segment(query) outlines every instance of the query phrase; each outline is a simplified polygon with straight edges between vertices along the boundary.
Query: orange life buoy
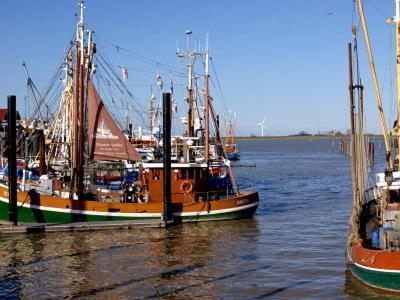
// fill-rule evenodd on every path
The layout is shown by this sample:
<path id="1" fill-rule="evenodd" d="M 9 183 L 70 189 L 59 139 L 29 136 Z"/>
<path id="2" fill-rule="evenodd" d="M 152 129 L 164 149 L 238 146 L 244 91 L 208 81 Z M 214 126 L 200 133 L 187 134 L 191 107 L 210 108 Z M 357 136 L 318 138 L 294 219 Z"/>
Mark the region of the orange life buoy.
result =
<path id="1" fill-rule="evenodd" d="M 183 193 L 187 193 L 187 194 L 192 192 L 193 190 L 193 185 L 190 181 L 186 180 L 185 180 L 181 183 L 180 188 L 180 189 Z"/>

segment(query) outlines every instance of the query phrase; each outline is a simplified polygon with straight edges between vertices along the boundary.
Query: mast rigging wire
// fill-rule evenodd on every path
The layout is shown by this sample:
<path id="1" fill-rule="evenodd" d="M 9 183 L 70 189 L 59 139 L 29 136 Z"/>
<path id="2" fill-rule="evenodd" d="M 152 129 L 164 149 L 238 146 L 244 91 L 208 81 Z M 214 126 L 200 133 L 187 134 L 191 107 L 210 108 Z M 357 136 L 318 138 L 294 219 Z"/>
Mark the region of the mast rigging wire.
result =
<path id="1" fill-rule="evenodd" d="M 124 48 L 120 46 L 110 42 L 100 37 L 96 34 L 97 39 L 104 42 L 105 43 L 112 46 L 113 49 L 118 49 L 120 53 L 124 52 L 126 53 L 122 55 L 125 55 L 143 62 L 151 64 L 157 65 L 168 71 L 172 71 L 185 75 L 185 73 L 184 73 L 175 67 L 147 57 Z"/>

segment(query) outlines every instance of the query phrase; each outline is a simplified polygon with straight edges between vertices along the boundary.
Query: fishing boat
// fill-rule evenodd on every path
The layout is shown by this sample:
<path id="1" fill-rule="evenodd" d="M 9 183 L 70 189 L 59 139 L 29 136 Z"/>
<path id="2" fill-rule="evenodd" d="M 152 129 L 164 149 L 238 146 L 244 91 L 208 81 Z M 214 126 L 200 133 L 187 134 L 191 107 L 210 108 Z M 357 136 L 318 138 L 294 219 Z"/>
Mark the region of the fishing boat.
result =
<path id="1" fill-rule="evenodd" d="M 400 137 L 398 127 L 400 116 L 399 112 L 391 133 L 388 132 L 378 83 L 375 68 L 366 21 L 364 13 L 362 0 L 357 0 L 356 3 L 361 21 L 370 66 L 385 145 L 386 155 L 386 167 L 384 171 L 375 175 L 373 186 L 368 185 L 366 156 L 364 134 L 363 88 L 359 74 L 357 42 L 357 28 L 353 28 L 354 41 L 353 45 L 349 44 L 349 75 L 350 109 L 352 142 L 351 146 L 352 168 L 353 202 L 350 218 L 350 227 L 347 246 L 348 265 L 353 275 L 367 285 L 396 293 L 400 292 L 400 156 Z M 400 102 L 400 50 L 399 46 L 400 22 L 400 0 L 395 0 L 396 14 L 393 19 L 388 20 L 389 24 L 394 24 L 396 37 L 397 93 L 398 109 Z M 389 136 L 393 135 L 393 141 Z"/>
<path id="2" fill-rule="evenodd" d="M 146 140 L 140 136 L 140 141 L 123 133 L 103 99 L 99 89 L 94 60 L 97 50 L 92 31 L 87 29 L 84 19 L 84 2 L 80 1 L 79 21 L 76 27 L 76 37 L 64 60 L 65 70 L 64 87 L 58 107 L 48 123 L 35 127 L 34 133 L 39 134 L 37 151 L 31 155 L 31 160 L 18 169 L 17 192 L 17 210 L 18 222 L 37 223 L 58 223 L 131 220 L 150 221 L 159 220 L 171 223 L 232 219 L 252 216 L 258 207 L 259 199 L 254 187 L 239 187 L 235 182 L 220 134 L 220 130 L 209 92 L 208 83 L 209 77 L 208 68 L 209 52 L 197 53 L 191 50 L 186 53 L 179 53 L 180 57 L 188 56 L 188 106 L 187 129 L 185 133 L 171 138 L 171 146 L 175 154 L 171 164 L 163 163 L 167 153 L 158 152 L 153 159 L 144 159 L 137 149 L 139 143 L 155 148 L 154 139 Z M 204 82 L 205 115 L 200 118 L 195 113 L 198 109 L 193 91 L 193 71 L 194 57 L 203 54 L 206 63 Z M 8 220 L 9 196 L 8 177 L 5 173 L 0 182 L 0 220 Z M 170 198 L 165 202 L 166 188 L 164 184 L 164 176 L 170 177 Z M 211 122 L 218 136 L 213 143 L 209 142 Z M 167 144 L 169 139 L 159 142 Z"/>
<path id="3" fill-rule="evenodd" d="M 227 120 L 225 124 L 226 134 L 226 138 L 225 145 L 227 154 L 227 158 L 234 161 L 240 159 L 240 153 L 239 148 L 236 143 L 235 140 L 235 131 L 236 113 L 229 112 L 229 114 Z"/>

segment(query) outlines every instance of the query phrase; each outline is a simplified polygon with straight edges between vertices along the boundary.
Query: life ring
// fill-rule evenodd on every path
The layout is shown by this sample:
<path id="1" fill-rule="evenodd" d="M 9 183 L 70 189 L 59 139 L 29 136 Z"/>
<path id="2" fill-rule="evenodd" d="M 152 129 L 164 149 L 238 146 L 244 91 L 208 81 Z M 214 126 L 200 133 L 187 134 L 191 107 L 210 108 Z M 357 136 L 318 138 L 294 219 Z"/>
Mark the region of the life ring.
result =
<path id="1" fill-rule="evenodd" d="M 212 167 L 211 170 L 213 176 L 219 176 L 220 174 L 221 168 L 217 167 Z"/>
<path id="2" fill-rule="evenodd" d="M 193 190 L 193 184 L 187 180 L 185 180 L 181 183 L 180 188 L 180 189 L 182 192 L 187 194 L 192 192 Z"/>

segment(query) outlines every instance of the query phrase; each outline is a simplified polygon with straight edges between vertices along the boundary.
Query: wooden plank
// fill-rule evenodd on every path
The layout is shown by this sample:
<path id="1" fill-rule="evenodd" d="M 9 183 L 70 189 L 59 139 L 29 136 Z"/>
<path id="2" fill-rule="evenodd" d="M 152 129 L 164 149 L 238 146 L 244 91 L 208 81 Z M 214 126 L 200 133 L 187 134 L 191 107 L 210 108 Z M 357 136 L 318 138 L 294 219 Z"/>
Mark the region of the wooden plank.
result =
<path id="1" fill-rule="evenodd" d="M 116 221 L 112 222 L 109 221 L 105 222 L 83 222 L 60 224 L 52 224 L 48 223 L 40 224 L 22 224 L 15 226 L 8 222 L 3 222 L 0 226 L 0 233 L 4 234 L 27 233 L 52 232 L 63 232 L 86 231 L 109 230 L 123 230 L 139 228 L 162 228 L 166 226 L 164 222 L 160 221 Z"/>

